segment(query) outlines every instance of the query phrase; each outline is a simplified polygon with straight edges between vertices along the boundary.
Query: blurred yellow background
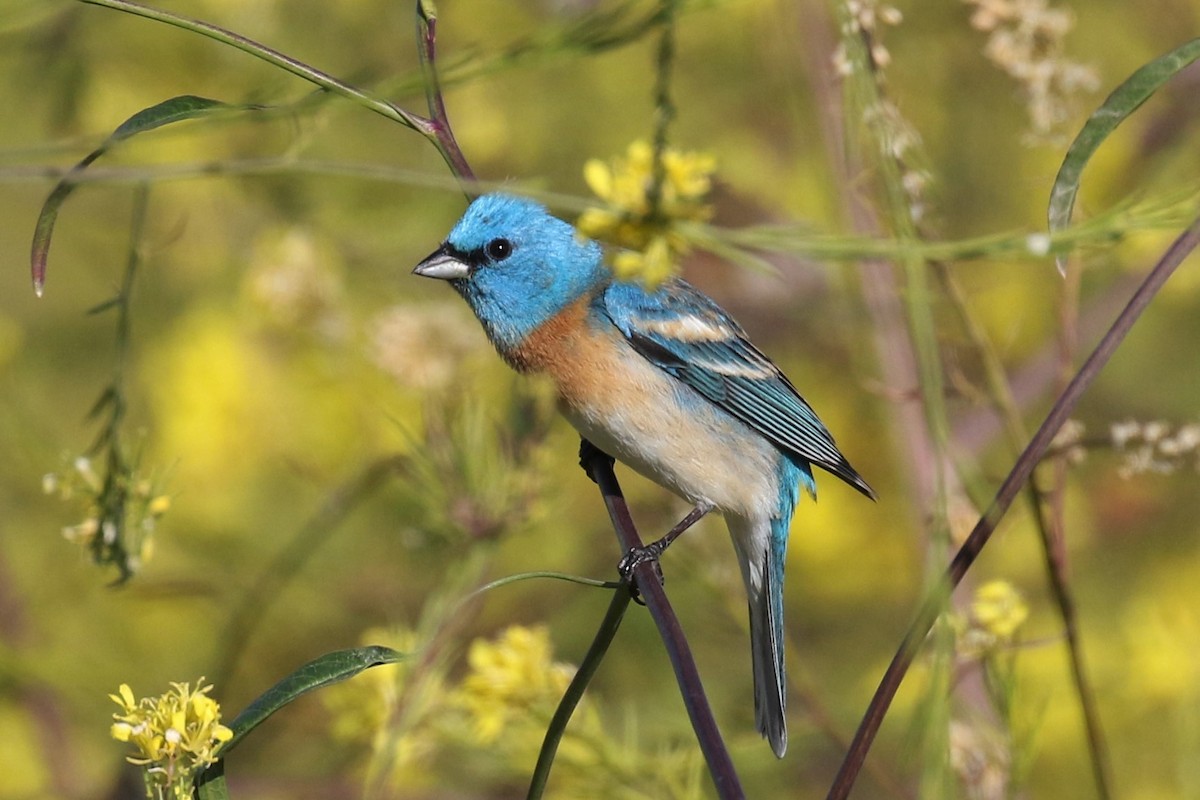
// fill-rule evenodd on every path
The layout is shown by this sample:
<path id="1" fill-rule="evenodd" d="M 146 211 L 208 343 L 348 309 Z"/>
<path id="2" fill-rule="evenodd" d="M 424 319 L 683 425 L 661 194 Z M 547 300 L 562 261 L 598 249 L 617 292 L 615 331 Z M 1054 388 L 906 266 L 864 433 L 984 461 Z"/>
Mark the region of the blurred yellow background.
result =
<path id="1" fill-rule="evenodd" d="M 228 719 L 277 679 L 317 654 L 362 643 L 368 630 L 418 649 L 447 621 L 432 672 L 452 686 L 469 670 L 467 652 L 515 625 L 546 631 L 553 661 L 578 664 L 608 603 L 608 592 L 550 580 L 516 582 L 455 610 L 452 601 L 481 583 L 515 573 L 548 569 L 610 580 L 619 555 L 597 491 L 577 467 L 577 440 L 540 383 L 511 375 L 448 287 L 408 274 L 448 231 L 465 204 L 436 151 L 418 136 L 347 101 L 309 97 L 312 87 L 242 53 L 185 31 L 66 0 L 0 0 L 0 215 L 0 742 L 0 798 L 105 798 L 132 769 L 108 733 L 119 683 L 144 696 L 207 675 Z M 750 797 L 818 796 L 826 791 L 850 737 L 922 594 L 930 548 L 921 486 L 896 410 L 916 389 L 885 384 L 859 266 L 776 254 L 772 276 L 697 253 L 684 267 L 786 371 L 881 497 L 876 505 L 820 474 L 821 503 L 802 505 L 793 527 L 787 592 L 792 746 L 779 763 L 755 732 L 743 594 L 723 525 L 707 520 L 665 556 L 666 580 Z M 1200 797 L 1200 499 L 1194 452 L 1168 474 L 1128 472 L 1130 458 L 1102 445 L 1069 470 L 1064 520 L 1084 646 L 1121 798 Z M 1199 32 L 1200 4 L 1189 0 L 1063 2 L 1074 18 L 1061 55 L 1095 70 L 1098 90 L 1069 96 L 1054 136 L 1032 136 L 1027 96 L 988 56 L 977 5 L 902 1 L 886 31 L 886 92 L 920 137 L 925 229 L 946 240 L 1043 230 L 1049 188 L 1070 138 L 1105 94 L 1141 65 Z M 871 174 L 846 175 L 844 153 L 866 135 L 857 121 L 842 135 L 833 4 L 804 0 L 686 2 L 678 17 L 672 143 L 716 156 L 715 225 L 789 223 L 833 236 L 854 234 L 847 197 L 870 196 Z M 583 163 L 612 156 L 653 131 L 654 30 L 610 49 L 579 33 L 646 17 L 652 3 L 442 0 L 438 36 L 449 113 L 463 150 L 480 178 L 584 198 Z M 1014 655 L 1013 728 L 999 723 L 967 666 L 952 702 L 951 742 L 1035 797 L 1092 797 L 1086 743 L 1029 506 L 1018 504 L 978 563 L 957 605 L 989 577 L 1012 581 L 1031 609 Z M 480 797 L 522 796 L 533 756 L 429 737 L 397 758 L 409 767 L 380 777 L 378 717 L 345 735 L 347 708 L 383 702 L 371 694 L 304 698 L 251 736 L 226 769 L 238 797 Z M 610 760 L 567 754 L 559 797 L 590 793 L 570 777 L 628 768 L 627 781 L 593 785 L 592 796 L 711 795 L 668 664 L 648 616 L 633 608 L 597 677 L 584 730 L 612 738 Z M 70 480 L 101 427 L 86 415 L 115 372 L 116 315 L 85 313 L 117 292 L 128 256 L 137 183 L 151 180 L 132 305 L 122 440 L 154 497 L 168 497 L 139 572 L 121 587 L 60 531 L 85 521 L 86 503 L 44 491 L 44 475 Z M 411 3 L 388 0 L 175 0 L 160 7 L 217 23 L 423 113 Z M 1199 265 L 1185 264 L 1085 399 L 1078 416 L 1093 439 L 1124 420 L 1198 423 Z M 1063 284 L 1050 258 L 982 258 L 950 265 L 1011 377 L 1027 428 L 1036 427 L 1053 397 Z M 1195 69 L 1157 95 L 1107 143 L 1085 175 L 1082 214 L 1195 186 Z M 28 250 L 38 211 L 56 177 L 138 110 L 183 93 L 289 109 L 172 126 L 125 143 L 91 168 L 105 180 L 78 188 L 58 217 L 44 299 L 29 289 Z M 989 495 L 1013 461 L 981 391 L 980 365 L 944 297 L 934 297 L 948 391 L 953 461 Z M 1084 354 L 1174 233 L 1155 230 L 1083 252 L 1080 341 Z M 874 797 L 917 784 L 926 666 L 919 661 L 889 716 L 857 796 Z M 618 472 L 647 540 L 683 515 L 683 502 L 626 471 Z M 656 756 L 679 785 L 638 783 Z M 951 507 L 958 534 L 978 513 L 963 496 Z M 964 777 L 946 796 L 992 797 Z"/>

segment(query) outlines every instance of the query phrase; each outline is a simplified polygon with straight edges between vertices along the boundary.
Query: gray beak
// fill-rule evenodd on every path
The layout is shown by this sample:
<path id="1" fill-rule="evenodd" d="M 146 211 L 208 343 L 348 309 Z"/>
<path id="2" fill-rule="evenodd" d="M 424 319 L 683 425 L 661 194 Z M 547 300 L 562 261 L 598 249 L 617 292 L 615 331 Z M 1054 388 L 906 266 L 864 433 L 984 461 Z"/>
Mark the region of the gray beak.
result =
<path id="1" fill-rule="evenodd" d="M 449 253 L 447 247 L 444 245 L 423 260 L 414 268 L 413 273 L 420 276 L 448 281 L 467 278 L 470 274 L 470 265 Z"/>

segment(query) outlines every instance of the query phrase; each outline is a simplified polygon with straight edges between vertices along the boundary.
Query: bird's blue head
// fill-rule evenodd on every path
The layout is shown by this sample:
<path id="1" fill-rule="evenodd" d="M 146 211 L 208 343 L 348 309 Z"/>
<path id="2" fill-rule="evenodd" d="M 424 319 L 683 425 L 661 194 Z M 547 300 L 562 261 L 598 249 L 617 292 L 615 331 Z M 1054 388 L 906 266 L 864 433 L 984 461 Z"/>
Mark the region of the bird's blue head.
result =
<path id="1" fill-rule="evenodd" d="M 609 277 L 599 244 L 579 238 L 571 225 L 552 216 L 542 205 L 529 200 L 502 194 L 488 194 L 475 199 L 441 246 L 414 269 L 416 275 L 447 280 L 466 299 L 501 354 L 519 345 L 529 333 Z"/>

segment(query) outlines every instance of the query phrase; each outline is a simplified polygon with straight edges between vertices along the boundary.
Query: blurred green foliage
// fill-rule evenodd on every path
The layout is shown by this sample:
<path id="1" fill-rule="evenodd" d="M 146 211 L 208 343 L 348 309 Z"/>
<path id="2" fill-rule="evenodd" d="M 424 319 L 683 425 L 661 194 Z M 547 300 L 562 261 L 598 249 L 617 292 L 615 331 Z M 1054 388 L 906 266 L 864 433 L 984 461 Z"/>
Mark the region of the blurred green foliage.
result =
<path id="1" fill-rule="evenodd" d="M 469 651 L 516 624 L 547 631 L 554 661 L 578 662 L 609 600 L 606 591 L 553 581 L 521 581 L 458 604 L 478 584 L 513 573 L 547 569 L 608 579 L 619 556 L 598 494 L 576 465 L 577 441 L 541 384 L 510 375 L 456 297 L 407 273 L 461 214 L 463 199 L 434 149 L 414 134 L 228 48 L 178 30 L 64 0 L 6 0 L 0 7 L 0 71 L 6 121 L 0 128 L 0 453 L 0 798 L 103 797 L 128 768 L 108 734 L 115 688 L 126 682 L 141 696 L 204 673 L 229 716 L 295 665 L 384 629 L 407 649 L 437 642 L 434 673 L 448 687 L 470 676 Z M 755 732 L 742 589 L 722 525 L 706 521 L 665 556 L 668 584 L 750 797 L 822 794 L 922 590 L 929 539 L 897 413 L 916 389 L 883 384 L 876 341 L 856 265 L 773 254 L 776 276 L 744 270 L 697 252 L 686 272 L 735 314 L 796 383 L 882 498 L 872 506 L 830 479 L 794 522 L 787 592 L 793 734 L 787 759 L 777 763 Z M 1071 581 L 1121 797 L 1200 796 L 1200 495 L 1194 461 L 1166 474 L 1121 469 L 1125 455 L 1100 447 L 1071 468 L 1065 505 Z M 716 225 L 791 222 L 821 234 L 854 234 L 846 201 L 872 177 L 843 175 L 844 146 L 864 136 L 840 124 L 833 8 L 817 0 L 715 0 L 686 4 L 678 23 L 672 142 L 717 157 Z M 654 4 L 565 0 L 501 3 L 443 0 L 438 38 L 450 115 L 464 152 L 481 178 L 582 197 L 584 162 L 618 153 L 651 131 L 654 39 L 641 24 Z M 886 34 L 888 95 L 921 138 L 925 225 L 947 240 L 1013 230 L 1039 233 L 1063 141 L 1033 143 L 1021 88 L 988 58 L 969 5 L 907 2 Z M 1020 586 L 1030 608 L 1015 658 L 1005 663 L 1002 720 L 967 663 L 956 686 L 950 745 L 989 764 L 1012 763 L 1033 796 L 1085 796 L 1087 752 L 1037 539 L 1025 510 L 1011 514 L 970 580 L 1001 576 Z M 390 785 L 371 732 L 346 732 L 349 698 L 300 701 L 247 740 L 227 770 L 234 796 L 305 797 L 372 796 L 513 796 L 534 764 L 532 753 L 456 745 L 454 762 L 432 761 Z M 86 414 L 113 377 L 118 355 L 115 315 L 85 313 L 117 292 L 128 258 L 138 184 L 151 181 L 131 301 L 123 434 L 170 508 L 155 520 L 153 555 L 123 587 L 58 532 L 87 519 L 87 504 L 43 492 L 45 474 L 68 474 L 99 433 Z M 220 24 L 422 112 L 411 4 L 389 0 L 179 0 L 170 9 Z M 1199 271 L 1186 264 L 1085 400 L 1079 416 L 1093 438 L 1125 419 L 1196 422 L 1200 369 L 1187 342 L 1200 335 Z M 985 257 L 950 265 L 1009 374 L 1027 427 L 1038 423 L 1053 389 L 1063 286 L 1050 257 Z M 633 753 L 662 758 L 680 795 L 711 791 L 695 774 L 693 741 L 662 646 L 646 616 L 631 612 L 596 680 L 589 710 L 615 744 L 608 766 Z M 1101 150 L 1086 176 L 1080 209 L 1092 216 L 1132 195 L 1151 199 L 1193 189 L 1199 171 L 1192 69 L 1147 104 Z M 1200 29 L 1196 0 L 1077 2 L 1067 52 L 1095 69 L 1103 92 Z M 35 300 L 26 277 L 30 235 L 52 181 L 136 111 L 182 93 L 284 107 L 285 111 L 183 124 L 131 140 L 92 167 L 105 180 L 79 188 L 59 216 L 45 299 Z M 978 360 L 941 297 L 934 300 L 955 458 L 969 481 L 990 487 L 1012 462 L 986 400 Z M 1083 253 L 1080 336 L 1088 344 L 1173 232 L 1132 235 Z M 924 675 L 920 665 L 904 686 L 862 780 L 864 797 L 911 783 Z M 687 510 L 659 488 L 620 472 L 642 532 L 664 531 Z M 964 496 L 950 505 L 955 534 L 977 515 Z M 1061 131 L 1074 132 L 1097 95 L 1081 97 Z M 566 774 L 561 797 L 580 792 Z"/>

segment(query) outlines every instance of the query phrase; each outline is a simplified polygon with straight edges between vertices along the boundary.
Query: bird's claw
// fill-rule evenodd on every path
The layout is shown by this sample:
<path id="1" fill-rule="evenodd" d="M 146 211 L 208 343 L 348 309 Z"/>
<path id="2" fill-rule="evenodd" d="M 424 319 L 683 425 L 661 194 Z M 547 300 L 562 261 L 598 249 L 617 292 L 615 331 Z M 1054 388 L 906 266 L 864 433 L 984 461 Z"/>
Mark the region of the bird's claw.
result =
<path id="1" fill-rule="evenodd" d="M 637 567 L 644 563 L 651 563 L 657 580 L 661 586 L 665 581 L 659 562 L 659 558 L 665 548 L 660 540 L 645 546 L 632 548 L 622 557 L 617 567 L 620 576 L 629 586 L 632 599 L 640 605 L 645 605 L 638 587 L 638 583 L 634 573 Z"/>

